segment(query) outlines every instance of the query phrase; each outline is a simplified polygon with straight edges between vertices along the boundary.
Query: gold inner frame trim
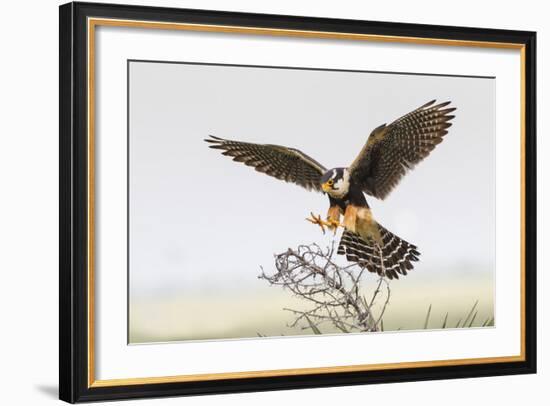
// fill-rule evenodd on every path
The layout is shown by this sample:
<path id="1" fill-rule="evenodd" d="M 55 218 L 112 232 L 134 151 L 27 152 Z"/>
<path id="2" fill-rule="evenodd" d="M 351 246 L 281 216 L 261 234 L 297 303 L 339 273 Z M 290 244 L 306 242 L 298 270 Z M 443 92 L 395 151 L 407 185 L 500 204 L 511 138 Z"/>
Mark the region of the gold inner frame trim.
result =
<path id="1" fill-rule="evenodd" d="M 525 101 L 525 45 L 516 43 L 460 40 L 333 32 L 280 29 L 253 27 L 178 23 L 100 18 L 89 18 L 87 29 L 88 57 L 87 65 L 88 95 L 88 275 L 88 388 L 149 384 L 269 377 L 388 370 L 399 368 L 416 368 L 500 363 L 525 361 L 525 206 Z M 373 364 L 253 371 L 229 372 L 152 377 L 95 380 L 95 319 L 94 315 L 95 299 L 94 257 L 95 225 L 94 209 L 95 183 L 95 137 L 95 28 L 98 26 L 124 27 L 242 34 L 325 39 L 333 39 L 410 44 L 508 49 L 520 50 L 520 72 L 521 99 L 520 103 L 521 171 L 521 220 L 520 317 L 520 355 L 493 357 Z"/>

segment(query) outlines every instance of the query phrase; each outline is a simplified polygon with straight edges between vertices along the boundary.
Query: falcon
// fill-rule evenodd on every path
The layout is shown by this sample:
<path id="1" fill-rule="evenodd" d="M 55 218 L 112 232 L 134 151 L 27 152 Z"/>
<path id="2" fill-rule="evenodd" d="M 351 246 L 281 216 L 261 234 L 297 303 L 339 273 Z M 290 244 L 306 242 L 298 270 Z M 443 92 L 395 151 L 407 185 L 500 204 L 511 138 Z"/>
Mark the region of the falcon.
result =
<path id="1" fill-rule="evenodd" d="M 432 100 L 387 125 L 383 124 L 373 130 L 355 160 L 347 167 L 338 167 L 328 170 L 314 159 L 297 149 L 271 144 L 259 144 L 225 139 L 210 135 L 205 141 L 211 144 L 210 148 L 222 150 L 222 154 L 253 168 L 257 171 L 287 182 L 296 184 L 308 190 L 326 193 L 329 199 L 329 207 L 326 219 L 312 213 L 307 220 L 320 226 L 324 234 L 326 227 L 336 233 L 339 226 L 344 229 L 338 247 L 337 253 L 345 256 L 348 261 L 355 263 L 371 272 L 391 279 L 395 279 L 413 269 L 413 263 L 419 260 L 419 252 L 416 246 L 393 234 L 376 221 L 367 202 L 365 194 L 382 200 L 386 198 L 407 172 L 430 154 L 448 132 L 455 108 L 449 107 L 450 101 L 438 104 Z"/>

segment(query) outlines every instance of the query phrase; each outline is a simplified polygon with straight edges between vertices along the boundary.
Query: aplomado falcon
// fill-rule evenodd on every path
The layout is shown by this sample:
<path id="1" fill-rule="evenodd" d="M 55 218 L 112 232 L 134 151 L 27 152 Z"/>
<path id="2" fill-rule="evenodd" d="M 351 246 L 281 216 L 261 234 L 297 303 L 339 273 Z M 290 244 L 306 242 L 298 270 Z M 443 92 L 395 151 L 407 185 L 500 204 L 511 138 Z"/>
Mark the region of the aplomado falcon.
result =
<path id="1" fill-rule="evenodd" d="M 365 197 L 365 193 L 383 200 L 392 190 L 406 173 L 427 156 L 443 140 L 454 116 L 449 114 L 456 109 L 448 106 L 450 102 L 438 104 L 433 100 L 405 115 L 388 125 L 384 124 L 374 129 L 360 152 L 351 165 L 345 168 L 340 167 L 327 170 L 324 166 L 299 150 L 277 145 L 253 143 L 229 140 L 213 136 L 204 141 L 211 143 L 210 148 L 223 150 L 222 154 L 275 178 L 297 184 L 309 190 L 314 190 L 328 194 L 330 204 L 326 220 L 312 214 L 308 220 L 322 228 L 326 227 L 336 232 L 338 227 L 344 228 L 337 252 L 370 271 L 391 279 L 398 278 L 398 274 L 405 275 L 413 268 L 412 262 L 417 261 L 420 254 L 416 246 L 398 237 L 379 224 L 374 218 Z M 343 214 L 343 223 L 339 222 Z"/>

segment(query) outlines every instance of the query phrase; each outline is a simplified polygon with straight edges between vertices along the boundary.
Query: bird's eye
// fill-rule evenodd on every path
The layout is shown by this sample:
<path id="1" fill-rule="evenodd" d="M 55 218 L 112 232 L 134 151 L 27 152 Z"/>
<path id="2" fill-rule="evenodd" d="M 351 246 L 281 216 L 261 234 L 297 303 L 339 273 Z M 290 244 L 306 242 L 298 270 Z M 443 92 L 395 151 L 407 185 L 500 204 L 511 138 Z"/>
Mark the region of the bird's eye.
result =
<path id="1" fill-rule="evenodd" d="M 330 181 L 329 179 L 327 183 L 330 187 L 331 186 L 335 183 L 334 182 L 331 178 Z"/>

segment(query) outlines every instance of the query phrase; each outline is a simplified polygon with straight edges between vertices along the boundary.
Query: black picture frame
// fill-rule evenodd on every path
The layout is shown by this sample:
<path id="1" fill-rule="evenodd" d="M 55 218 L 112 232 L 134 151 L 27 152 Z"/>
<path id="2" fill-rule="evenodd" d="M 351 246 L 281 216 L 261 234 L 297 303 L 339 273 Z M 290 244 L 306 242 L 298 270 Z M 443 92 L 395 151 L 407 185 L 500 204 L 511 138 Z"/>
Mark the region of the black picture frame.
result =
<path id="1" fill-rule="evenodd" d="M 60 158 L 59 162 L 60 200 L 59 210 L 60 222 L 59 315 L 60 319 L 59 336 L 59 398 L 70 403 L 117 399 L 243 392 L 411 381 L 535 373 L 536 369 L 536 32 L 333 19 L 166 8 L 73 2 L 60 6 L 59 13 L 60 21 L 59 48 L 60 52 L 59 91 Z M 520 44 L 525 54 L 524 109 L 525 154 L 524 221 L 525 233 L 524 254 L 524 359 L 518 361 L 460 365 L 422 367 L 353 372 L 343 372 L 182 382 L 139 384 L 95 387 L 89 383 L 88 281 L 86 274 L 88 263 L 88 229 L 87 214 L 89 199 L 87 184 L 87 118 L 87 21 L 89 17 L 219 25 L 309 31 L 335 32 L 465 41 L 478 41 Z"/>

